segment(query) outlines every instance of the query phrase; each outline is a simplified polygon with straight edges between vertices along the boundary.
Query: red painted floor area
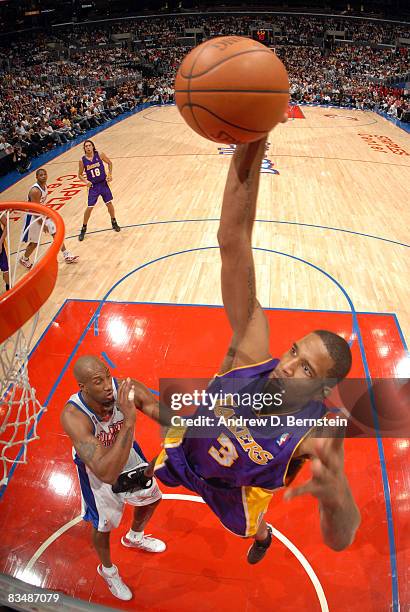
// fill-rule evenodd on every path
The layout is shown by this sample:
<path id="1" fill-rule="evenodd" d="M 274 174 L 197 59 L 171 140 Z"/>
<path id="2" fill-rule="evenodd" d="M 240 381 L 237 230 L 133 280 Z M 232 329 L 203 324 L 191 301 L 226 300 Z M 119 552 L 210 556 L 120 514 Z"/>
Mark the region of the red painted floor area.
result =
<path id="1" fill-rule="evenodd" d="M 298 119 L 305 119 L 305 115 L 301 109 L 298 105 L 289 105 L 288 108 L 288 114 L 289 118 Z"/>
<path id="2" fill-rule="evenodd" d="M 268 512 L 268 520 L 295 545 L 313 569 L 321 586 L 315 588 L 300 560 L 282 543 L 276 539 L 263 562 L 253 568 L 245 562 L 249 542 L 226 532 L 204 504 L 164 498 L 147 530 L 166 541 L 168 550 L 159 556 L 123 548 L 119 539 L 129 525 L 131 509 L 126 510 L 121 527 L 112 533 L 113 559 L 135 596 L 128 604 L 113 598 L 96 572 L 97 560 L 90 543 L 88 526 L 81 522 L 58 537 L 35 562 L 26 581 L 90 601 L 124 609 L 203 612 L 227 605 L 238 612 L 265 610 L 314 612 L 327 609 L 316 593 L 322 588 L 330 611 L 382 612 L 392 609 L 392 558 L 396 568 L 402 610 L 410 602 L 406 573 L 408 564 L 406 532 L 410 512 L 409 493 L 409 444 L 407 440 L 383 440 L 383 445 L 391 504 L 395 550 L 389 544 L 385 497 L 377 441 L 373 439 L 346 440 L 346 470 L 364 520 L 355 542 L 346 552 L 334 553 L 321 543 L 317 505 L 309 496 L 285 503 L 279 490 Z M 80 355 L 105 353 L 113 364 L 112 373 L 117 377 L 133 376 L 155 390 L 160 377 L 209 377 L 216 372 L 229 342 L 229 330 L 223 309 L 210 307 L 115 303 L 108 303 L 103 306 L 96 336 L 93 325 L 83 334 L 99 302 L 68 301 L 53 321 L 30 359 L 30 376 L 41 401 L 49 405 L 38 426 L 39 440 L 29 445 L 29 464 L 17 466 L 0 503 L 0 571 L 18 578 L 40 545 L 61 527 L 80 514 L 80 496 L 68 438 L 60 429 L 59 414 L 69 396 L 78 389 L 72 373 L 73 362 Z M 370 375 L 385 377 L 392 375 L 405 353 L 393 315 L 358 315 Z M 340 313 L 271 310 L 269 314 L 273 355 L 281 355 L 293 340 L 317 327 L 351 335 L 351 315 Z M 137 419 L 137 437 L 148 457 L 156 455 L 160 446 L 159 428 L 142 415 Z M 353 376 L 362 376 L 364 371 L 359 346 L 355 341 Z M 309 479 L 309 467 L 304 467 L 296 482 Z M 190 493 L 183 489 L 162 489 L 166 493 Z"/>

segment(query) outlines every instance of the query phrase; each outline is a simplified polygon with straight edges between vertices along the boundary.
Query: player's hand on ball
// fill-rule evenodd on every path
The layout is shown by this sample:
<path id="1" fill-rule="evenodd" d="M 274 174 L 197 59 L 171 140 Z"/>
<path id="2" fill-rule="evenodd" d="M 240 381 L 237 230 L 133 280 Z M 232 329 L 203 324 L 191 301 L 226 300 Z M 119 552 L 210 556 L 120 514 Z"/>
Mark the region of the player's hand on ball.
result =
<path id="1" fill-rule="evenodd" d="M 134 400 L 135 396 L 134 385 L 132 381 L 128 378 L 121 382 L 119 388 L 118 397 L 118 401 L 119 407 L 124 416 L 126 420 L 135 422 L 136 418 L 136 408 Z"/>
<path id="2" fill-rule="evenodd" d="M 348 489 L 348 485 L 344 470 L 344 461 L 343 438 L 325 438 L 317 440 L 314 446 L 314 452 L 315 456 L 311 463 L 312 478 L 303 485 L 287 490 L 284 497 L 287 501 L 303 495 L 309 494 L 317 498 L 319 502 L 328 507 L 338 507 L 343 504 Z"/>
<path id="3" fill-rule="evenodd" d="M 269 133 L 272 128 L 280 122 L 288 107 L 289 95 L 289 81 L 286 68 L 276 55 L 260 43 L 247 37 L 233 36 L 223 36 L 210 39 L 191 50 L 183 60 L 177 72 L 175 83 L 175 98 L 176 104 L 183 118 L 192 129 L 202 136 L 216 142 L 231 144 L 248 143 L 256 140 L 264 133 Z"/>

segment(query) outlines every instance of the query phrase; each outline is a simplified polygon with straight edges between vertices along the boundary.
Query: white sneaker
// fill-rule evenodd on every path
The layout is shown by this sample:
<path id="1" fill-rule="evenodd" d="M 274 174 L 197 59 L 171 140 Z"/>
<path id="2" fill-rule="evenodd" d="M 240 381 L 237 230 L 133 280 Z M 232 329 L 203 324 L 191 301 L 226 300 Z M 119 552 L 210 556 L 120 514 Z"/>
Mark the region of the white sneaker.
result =
<path id="1" fill-rule="evenodd" d="M 116 597 L 121 600 L 127 601 L 132 599 L 132 592 L 125 584 L 122 580 L 119 574 L 118 569 L 114 564 L 113 566 L 115 569 L 115 574 L 112 576 L 107 575 L 103 570 L 101 563 L 97 568 L 97 571 L 102 578 L 106 581 L 109 588 L 112 594 Z"/>
<path id="2" fill-rule="evenodd" d="M 74 255 L 69 252 L 66 252 L 64 255 L 64 259 L 67 264 L 70 264 L 76 262 L 79 258 L 79 256 Z"/>
<path id="3" fill-rule="evenodd" d="M 31 261 L 27 258 L 25 256 L 21 256 L 19 260 L 19 263 L 28 269 L 31 269 L 33 265 Z"/>
<path id="4" fill-rule="evenodd" d="M 156 538 L 150 537 L 150 533 L 149 535 L 143 535 L 142 539 L 138 541 L 134 541 L 129 539 L 127 534 L 121 538 L 121 543 L 126 547 L 135 548 L 149 552 L 158 553 L 162 552 L 166 550 L 166 544 L 162 541 Z"/>

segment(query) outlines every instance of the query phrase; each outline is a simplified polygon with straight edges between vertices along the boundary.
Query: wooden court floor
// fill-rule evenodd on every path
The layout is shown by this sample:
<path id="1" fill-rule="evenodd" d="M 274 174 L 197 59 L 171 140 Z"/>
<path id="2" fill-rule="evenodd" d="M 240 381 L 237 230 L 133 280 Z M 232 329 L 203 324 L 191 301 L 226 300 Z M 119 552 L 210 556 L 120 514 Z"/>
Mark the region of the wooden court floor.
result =
<path id="1" fill-rule="evenodd" d="M 405 338 L 410 339 L 409 229 L 410 225 L 410 136 L 374 113 L 303 107 L 304 119 L 294 119 L 270 133 L 268 158 L 278 174 L 262 173 L 254 241 L 256 248 L 275 250 L 278 254 L 261 251 L 255 253 L 259 298 L 263 306 L 343 310 L 349 307 L 346 296 L 329 277 L 335 279 L 346 291 L 357 311 L 394 312 L 397 316 Z M 38 333 L 42 331 L 65 298 L 101 298 L 116 281 L 133 268 L 173 252 L 217 245 L 216 234 L 223 190 L 230 158 L 228 146 L 222 155 L 218 145 L 199 137 L 184 124 L 175 106 L 147 109 L 97 135 L 94 139 L 98 149 L 113 159 L 113 191 L 117 217 L 124 230 L 118 235 L 111 231 L 108 215 L 102 202 L 97 205 L 88 225 L 89 231 L 83 244 L 77 241 L 85 203 L 85 189 L 75 183 L 82 148 L 77 146 L 47 164 L 50 194 L 49 203 L 59 209 L 65 221 L 68 248 L 80 256 L 78 265 L 61 264 L 57 287 L 42 312 Z M 161 261 L 121 284 L 111 295 L 111 299 L 221 304 L 219 281 L 219 259 L 217 249 L 188 252 L 170 267 L 167 260 Z M 33 172 L 2 193 L 0 200 L 25 200 L 34 178 Z"/>
<path id="2" fill-rule="evenodd" d="M 31 370 L 48 409 L 39 426 L 40 440 L 29 447 L 30 465 L 18 467 L 0 502 L 0 527 L 9 531 L 0 549 L 0 571 L 95 602 L 124 607 L 111 597 L 95 573 L 96 559 L 89 545 L 86 526 L 77 523 L 33 562 L 37 547 L 79 513 L 79 499 L 66 437 L 58 428 L 58 410 L 69 394 L 75 391 L 69 361 L 73 351 L 107 353 L 117 374 L 138 376 L 153 388 L 159 376 L 181 370 L 211 376 L 229 336 L 219 308 L 205 308 L 221 305 L 216 233 L 224 183 L 232 149 L 205 141 L 188 129 L 173 106 L 147 109 L 95 136 L 95 144 L 114 161 L 112 192 L 122 233 L 113 233 L 102 202 L 95 208 L 84 243 L 77 240 L 85 202 L 85 190 L 75 178 L 82 149 L 77 146 L 47 164 L 51 204 L 58 206 L 66 224 L 66 245 L 81 258 L 77 265 L 61 264 L 56 288 L 41 313 L 36 339 L 47 330 L 33 355 Z M 366 362 L 372 376 L 406 375 L 406 342 L 410 337 L 409 292 L 410 136 L 373 113 L 303 107 L 305 118 L 291 120 L 271 133 L 269 150 L 263 168 L 254 238 L 258 293 L 262 305 L 271 309 L 272 351 L 282 352 L 294 333 L 321 326 L 350 336 L 355 311 L 358 315 L 365 355 L 355 342 L 355 373 L 361 375 Z M 152 524 L 152 532 L 169 541 L 170 556 L 145 560 L 125 555 L 116 536 L 113 547 L 136 594 L 132 609 L 187 611 L 214 609 L 222 597 L 234 602 L 239 612 L 270 609 L 374 612 L 403 609 L 410 603 L 406 574 L 408 562 L 409 441 L 391 440 L 379 441 L 347 441 L 347 470 L 363 512 L 363 528 L 356 544 L 342 555 L 333 555 L 318 544 L 318 525 L 313 501 L 290 508 L 279 502 L 268 517 L 293 542 L 314 570 L 317 580 L 280 543 L 268 562 L 252 573 L 240 559 L 248 545 L 224 532 L 202 504 L 165 500 Z M 34 177 L 29 175 L 1 194 L 0 200 L 24 200 Z M 149 456 L 157 451 L 158 432 L 143 419 L 140 436 Z M 98 329 L 87 325 L 101 300 L 105 300 Z M 23 521 L 14 515 L 20 499 L 29 510 Z M 191 341 L 198 331 L 199 349 Z M 36 482 L 44 495 L 36 499 Z M 45 370 L 54 380 L 44 380 Z M 185 309 L 182 317 L 175 304 Z"/>

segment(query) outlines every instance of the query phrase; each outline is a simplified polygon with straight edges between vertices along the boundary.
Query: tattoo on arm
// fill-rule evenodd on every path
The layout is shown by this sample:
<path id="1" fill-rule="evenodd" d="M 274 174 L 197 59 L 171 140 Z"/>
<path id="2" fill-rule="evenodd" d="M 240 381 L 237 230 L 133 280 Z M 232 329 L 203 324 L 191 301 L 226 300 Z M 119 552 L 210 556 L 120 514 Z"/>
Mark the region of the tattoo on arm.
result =
<path id="1" fill-rule="evenodd" d="M 97 443 L 89 442 L 84 442 L 79 444 L 78 448 L 78 452 L 80 456 L 85 462 L 90 461 L 92 460 L 95 454 L 97 447 Z"/>
<path id="2" fill-rule="evenodd" d="M 253 200 L 252 193 L 252 188 L 251 171 L 247 169 L 246 174 L 245 184 L 246 192 L 246 200 L 244 212 L 246 219 L 248 219 L 250 215 L 252 208 L 253 203 L 252 200 Z"/>
<path id="3" fill-rule="evenodd" d="M 228 349 L 227 354 L 227 356 L 231 357 L 235 357 L 237 351 L 236 350 L 234 347 L 230 346 Z"/>
<path id="4" fill-rule="evenodd" d="M 255 283 L 255 274 L 253 266 L 248 268 L 248 321 L 251 319 L 255 309 L 256 290 Z"/>

